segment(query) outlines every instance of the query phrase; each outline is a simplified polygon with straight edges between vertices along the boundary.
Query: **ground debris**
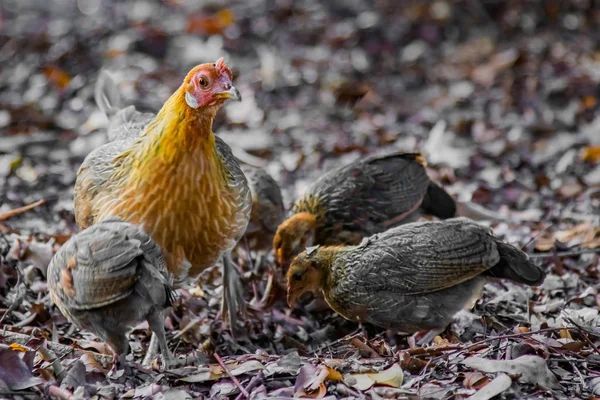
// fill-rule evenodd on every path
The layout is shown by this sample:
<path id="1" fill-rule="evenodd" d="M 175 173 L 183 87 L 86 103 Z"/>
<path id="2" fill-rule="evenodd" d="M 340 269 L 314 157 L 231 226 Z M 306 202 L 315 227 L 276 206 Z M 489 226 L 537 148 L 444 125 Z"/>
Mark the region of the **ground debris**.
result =
<path id="1" fill-rule="evenodd" d="M 8 0 L 2 3 L 0 100 L 0 391 L 28 398 L 244 398 L 418 398 L 586 398 L 600 395 L 600 332 L 598 322 L 600 263 L 600 146 L 599 55 L 593 33 L 599 30 L 597 14 L 586 1 L 436 2 L 301 2 L 254 0 L 230 0 L 216 3 L 143 0 L 128 8 L 114 2 L 56 1 L 38 2 Z M 291 309 L 285 304 L 285 282 L 272 257 L 241 251 L 236 261 L 243 273 L 249 316 L 234 337 L 218 319 L 221 290 L 219 267 L 206 271 L 197 288 L 181 289 L 165 320 L 169 343 L 182 365 L 170 371 L 140 367 L 151 334 L 145 322 L 130 334 L 131 355 L 115 363 L 111 349 L 88 333 L 71 325 L 50 301 L 44 276 L 49 258 L 76 230 L 72 201 L 76 172 L 86 154 L 105 142 L 106 120 L 93 103 L 93 86 L 102 67 L 113 72 L 124 101 L 144 111 L 156 112 L 195 63 L 213 61 L 223 55 L 229 62 L 245 102 L 225 106 L 214 124 L 241 162 L 263 167 L 280 183 L 287 207 L 322 173 L 367 154 L 397 151 L 423 151 L 428 161 L 428 173 L 459 201 L 459 212 L 491 226 L 499 237 L 522 248 L 549 273 L 541 287 L 526 288 L 508 283 L 489 282 L 474 309 L 461 312 L 450 327 L 426 347 L 411 347 L 409 337 L 366 326 L 367 340 L 356 325 L 336 315 L 317 297 Z"/>

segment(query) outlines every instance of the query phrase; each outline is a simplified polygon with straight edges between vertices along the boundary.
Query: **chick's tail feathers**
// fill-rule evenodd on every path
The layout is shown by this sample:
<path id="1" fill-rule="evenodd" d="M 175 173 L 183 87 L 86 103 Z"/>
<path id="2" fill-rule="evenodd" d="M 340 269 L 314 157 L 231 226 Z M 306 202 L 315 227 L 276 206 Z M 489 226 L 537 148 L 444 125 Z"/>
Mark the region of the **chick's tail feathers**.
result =
<path id="1" fill-rule="evenodd" d="M 427 192 L 424 197 L 421 207 L 425 212 L 441 219 L 453 218 L 456 214 L 456 204 L 453 198 L 442 188 L 433 182 L 430 182 Z"/>
<path id="2" fill-rule="evenodd" d="M 98 77 L 95 87 L 94 95 L 95 101 L 100 110 L 110 118 L 113 115 L 121 109 L 121 97 L 119 93 L 117 85 L 112 76 L 105 70 L 101 70 Z"/>
<path id="3" fill-rule="evenodd" d="M 514 246 L 504 243 L 499 240 L 495 240 L 500 257 L 500 261 L 493 267 L 489 270 L 487 274 L 496 278 L 502 278 L 511 280 L 516 282 L 533 286 L 541 284 L 545 278 L 545 273 L 542 268 L 534 264 L 524 252 Z"/>

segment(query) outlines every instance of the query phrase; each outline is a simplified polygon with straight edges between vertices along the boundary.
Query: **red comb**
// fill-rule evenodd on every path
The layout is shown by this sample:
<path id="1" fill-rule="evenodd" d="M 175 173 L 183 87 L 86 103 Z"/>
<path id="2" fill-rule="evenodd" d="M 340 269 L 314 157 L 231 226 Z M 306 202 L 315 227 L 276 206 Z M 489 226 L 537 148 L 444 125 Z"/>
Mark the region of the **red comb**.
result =
<path id="1" fill-rule="evenodd" d="M 225 63 L 223 56 L 216 61 L 215 66 L 216 70 L 221 74 L 228 70 L 230 70 L 229 69 Z"/>

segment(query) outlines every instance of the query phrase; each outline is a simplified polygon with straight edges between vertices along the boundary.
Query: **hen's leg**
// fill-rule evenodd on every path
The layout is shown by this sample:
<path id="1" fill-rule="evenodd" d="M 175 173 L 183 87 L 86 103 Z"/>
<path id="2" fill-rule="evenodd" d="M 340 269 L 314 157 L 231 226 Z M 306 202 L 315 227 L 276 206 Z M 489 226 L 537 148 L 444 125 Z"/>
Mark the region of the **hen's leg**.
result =
<path id="1" fill-rule="evenodd" d="M 235 329 L 238 313 L 239 313 L 245 316 L 246 312 L 246 308 L 245 299 L 243 295 L 243 289 L 240 276 L 233 264 L 231 257 L 231 253 L 227 252 L 223 258 L 223 296 L 221 309 L 223 319 L 226 315 L 231 330 Z"/>

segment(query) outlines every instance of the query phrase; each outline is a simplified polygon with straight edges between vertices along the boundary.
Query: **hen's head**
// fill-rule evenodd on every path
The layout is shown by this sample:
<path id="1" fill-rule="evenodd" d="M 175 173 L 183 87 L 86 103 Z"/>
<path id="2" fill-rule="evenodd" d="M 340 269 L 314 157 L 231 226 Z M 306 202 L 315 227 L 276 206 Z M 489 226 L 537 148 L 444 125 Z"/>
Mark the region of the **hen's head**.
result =
<path id="1" fill-rule="evenodd" d="M 184 81 L 183 86 L 185 93 L 185 101 L 189 107 L 196 109 L 213 106 L 220 106 L 225 100 L 229 99 L 241 101 L 241 96 L 238 90 L 232 85 L 232 72 L 221 57 L 214 63 L 209 63 L 198 65 L 189 72 Z"/>
<path id="2" fill-rule="evenodd" d="M 292 307 L 297 298 L 306 292 L 313 292 L 324 288 L 328 269 L 332 261 L 332 253 L 329 248 L 320 248 L 316 246 L 307 249 L 300 254 L 293 260 L 287 273 L 287 304 Z"/>
<path id="3" fill-rule="evenodd" d="M 279 264 L 283 266 L 288 266 L 292 258 L 307 247 L 312 246 L 315 238 L 316 218 L 314 215 L 307 212 L 301 212 L 293 215 L 279 226 L 274 237 L 273 246 L 276 258 Z"/>

